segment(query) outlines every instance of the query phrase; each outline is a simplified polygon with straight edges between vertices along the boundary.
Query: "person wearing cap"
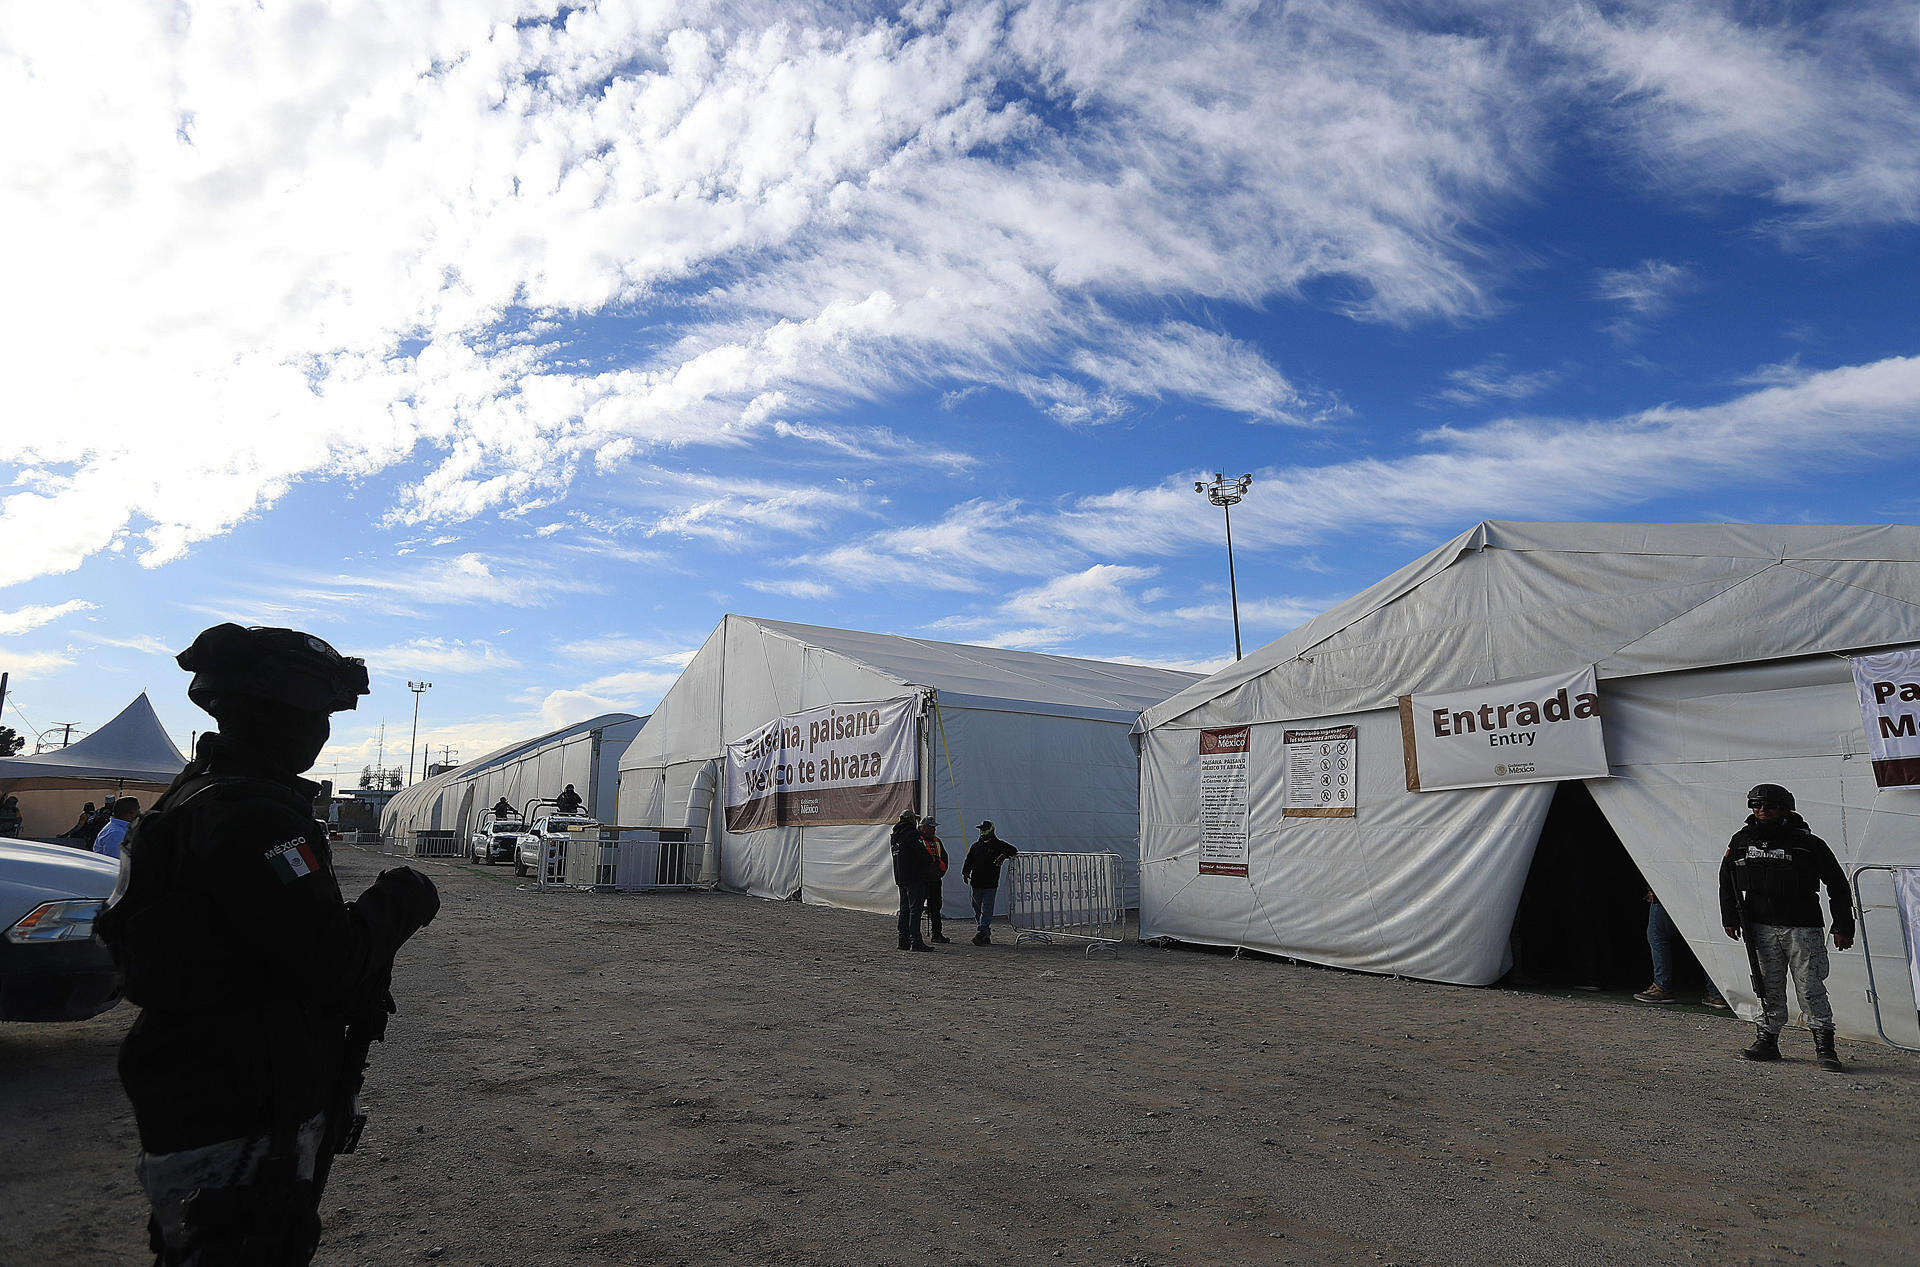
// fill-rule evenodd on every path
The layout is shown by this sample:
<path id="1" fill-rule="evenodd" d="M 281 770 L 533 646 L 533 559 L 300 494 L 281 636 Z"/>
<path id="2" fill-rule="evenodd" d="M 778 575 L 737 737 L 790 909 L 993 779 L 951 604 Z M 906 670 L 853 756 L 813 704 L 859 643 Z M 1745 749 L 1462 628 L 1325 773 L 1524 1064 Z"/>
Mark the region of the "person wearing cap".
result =
<path id="1" fill-rule="evenodd" d="M 904 811 L 891 831 L 890 848 L 894 878 L 899 894 L 898 930 L 898 950 L 931 951 L 921 937 L 921 913 L 925 906 L 931 862 L 917 825 L 918 815 L 912 811 Z"/>
<path id="2" fill-rule="evenodd" d="M 89 801 L 84 804 L 74 825 L 61 834 L 57 839 L 80 839 L 84 835 L 90 840 L 89 827 L 97 816 L 97 810 L 94 802 Z"/>
<path id="3" fill-rule="evenodd" d="M 299 631 L 224 624 L 204 631 L 176 660 L 192 676 L 188 697 L 217 720 L 189 763 L 126 838 L 122 885 L 96 925 L 122 970 L 127 998 L 142 1009 L 122 1046 L 118 1072 L 132 1104 L 141 1150 L 137 1172 L 150 1204 L 149 1240 L 160 1264 L 307 1264 L 320 1237 L 318 1178 L 350 1126 L 346 1113 L 329 1111 L 344 1064 L 347 1013 L 374 1005 L 399 946 L 435 916 L 440 900 L 430 879 L 408 868 L 389 869 L 352 903 L 342 900 L 325 830 L 312 816 L 317 785 L 302 778 L 330 736 L 330 712 L 353 708 L 369 686 L 364 664 Z"/>
<path id="4" fill-rule="evenodd" d="M 1844 1069 L 1835 1051 L 1834 1022 L 1825 984 L 1829 966 L 1819 907 L 1819 889 L 1824 883 L 1832 913 L 1831 933 L 1834 946 L 1842 952 L 1851 946 L 1855 930 L 1848 881 L 1831 850 L 1796 813 L 1793 795 L 1780 785 L 1761 784 L 1748 791 L 1750 816 L 1731 840 L 1719 870 L 1719 888 L 1724 930 L 1731 939 L 1746 939 L 1762 1008 L 1754 1041 L 1740 1054 L 1753 1061 L 1779 1060 L 1778 1038 L 1787 1021 L 1786 985 L 1789 974 L 1793 977 L 1804 1019 L 1812 1035 L 1821 1068 L 1838 1073 Z"/>
<path id="5" fill-rule="evenodd" d="M 575 789 L 573 784 L 568 783 L 556 799 L 556 811 L 563 816 L 573 816 L 579 814 L 583 804 L 582 799 Z"/>
<path id="6" fill-rule="evenodd" d="M 988 820 L 978 824 L 979 837 L 969 850 L 963 863 L 962 878 L 971 888 L 972 910 L 976 913 L 977 929 L 971 943 L 977 946 L 990 944 L 990 926 L 996 904 L 1001 864 L 1017 854 L 1017 849 L 996 836 L 992 821 Z"/>
<path id="7" fill-rule="evenodd" d="M 93 852 L 116 859 L 120 857 L 122 843 L 139 812 L 139 804 L 136 798 L 122 797 L 110 803 L 111 817 L 94 838 L 91 847 Z"/>
<path id="8" fill-rule="evenodd" d="M 925 904 L 930 934 L 929 941 L 940 944 L 949 944 L 950 940 L 943 935 L 941 905 L 943 900 L 942 881 L 949 867 L 949 858 L 937 833 L 937 823 L 932 817 L 921 820 L 919 827 L 922 843 L 929 857 L 929 870 L 926 885 Z"/>
<path id="9" fill-rule="evenodd" d="M 509 819 L 517 817 L 516 812 L 512 806 L 503 795 L 494 805 L 491 812 L 496 819 Z"/>

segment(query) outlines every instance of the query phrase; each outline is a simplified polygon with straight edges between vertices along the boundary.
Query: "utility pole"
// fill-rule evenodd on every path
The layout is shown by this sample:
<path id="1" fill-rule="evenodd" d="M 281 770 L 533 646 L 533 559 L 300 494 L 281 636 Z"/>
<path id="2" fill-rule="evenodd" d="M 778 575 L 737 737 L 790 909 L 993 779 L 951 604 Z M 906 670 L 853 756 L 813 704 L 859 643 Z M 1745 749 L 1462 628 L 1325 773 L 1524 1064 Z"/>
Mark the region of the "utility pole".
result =
<path id="1" fill-rule="evenodd" d="M 429 682 L 418 682 L 408 681 L 407 686 L 414 695 L 415 699 L 413 713 L 413 732 L 410 741 L 408 783 L 413 782 L 415 748 L 417 744 L 417 735 L 420 698 L 424 691 L 433 685 Z"/>
<path id="2" fill-rule="evenodd" d="M 1211 504 L 1221 508 L 1225 516 L 1227 553 L 1229 565 L 1230 593 L 1236 660 L 1242 659 L 1241 638 L 1237 607 L 1237 580 L 1235 574 L 1231 533 L 1231 507 L 1241 501 L 1250 487 L 1253 476 L 1247 473 L 1234 480 L 1227 480 L 1222 473 L 1215 473 L 1212 483 L 1196 481 L 1194 490 L 1207 496 Z"/>
<path id="3" fill-rule="evenodd" d="M 384 765 L 384 719 L 379 724 L 379 734 L 375 769 L 380 777 L 380 781 L 384 781 L 385 770 Z"/>
<path id="4" fill-rule="evenodd" d="M 9 677 L 8 673 L 4 671 L 0 671 L 0 715 L 4 715 L 4 709 Z"/>

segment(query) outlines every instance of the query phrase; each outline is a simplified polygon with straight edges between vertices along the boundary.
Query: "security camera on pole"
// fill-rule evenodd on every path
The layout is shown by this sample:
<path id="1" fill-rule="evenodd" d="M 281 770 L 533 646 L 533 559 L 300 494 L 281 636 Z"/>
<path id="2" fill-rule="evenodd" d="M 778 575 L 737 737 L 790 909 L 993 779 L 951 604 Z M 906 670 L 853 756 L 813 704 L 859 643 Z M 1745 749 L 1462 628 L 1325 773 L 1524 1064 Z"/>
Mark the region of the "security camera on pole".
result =
<path id="1" fill-rule="evenodd" d="M 1196 481 L 1195 490 L 1206 495 L 1212 504 L 1223 509 L 1226 519 L 1226 539 L 1229 567 L 1230 595 L 1234 633 L 1236 661 L 1241 658 L 1241 639 L 1237 607 L 1237 581 L 1235 575 L 1231 531 L 1231 507 L 1241 501 L 1249 489 L 1253 478 L 1251 474 L 1244 474 L 1234 480 L 1227 480 L 1222 473 L 1215 473 L 1212 482 Z"/>
<path id="2" fill-rule="evenodd" d="M 418 716 L 421 694 L 433 684 L 429 682 L 418 682 L 408 681 L 407 686 L 415 695 L 413 714 L 412 736 L 410 738 L 410 745 L 408 779 L 409 784 L 413 781 L 414 767 L 414 755 L 417 744 Z"/>

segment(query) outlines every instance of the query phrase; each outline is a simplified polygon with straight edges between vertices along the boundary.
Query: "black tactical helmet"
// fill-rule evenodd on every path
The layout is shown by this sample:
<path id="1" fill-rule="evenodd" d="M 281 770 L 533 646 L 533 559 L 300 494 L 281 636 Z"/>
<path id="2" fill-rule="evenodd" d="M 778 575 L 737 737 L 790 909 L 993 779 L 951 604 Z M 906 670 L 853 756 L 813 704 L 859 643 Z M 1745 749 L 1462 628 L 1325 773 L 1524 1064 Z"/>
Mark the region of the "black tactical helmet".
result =
<path id="1" fill-rule="evenodd" d="M 1783 811 L 1792 811 L 1795 807 L 1794 799 L 1791 793 L 1782 786 L 1771 784 L 1762 784 L 1752 787 L 1747 794 L 1747 804 L 1749 808 L 1758 808 L 1764 805 Z"/>
<path id="2" fill-rule="evenodd" d="M 245 627 L 226 622 L 203 631 L 176 659 L 181 668 L 195 674 L 188 688 L 189 699 L 210 712 L 209 701 L 226 696 L 247 696 L 266 699 L 305 710 L 331 712 L 356 709 L 357 697 L 369 693 L 369 680 L 363 660 L 343 656 L 322 640 L 297 630 L 269 627 Z"/>

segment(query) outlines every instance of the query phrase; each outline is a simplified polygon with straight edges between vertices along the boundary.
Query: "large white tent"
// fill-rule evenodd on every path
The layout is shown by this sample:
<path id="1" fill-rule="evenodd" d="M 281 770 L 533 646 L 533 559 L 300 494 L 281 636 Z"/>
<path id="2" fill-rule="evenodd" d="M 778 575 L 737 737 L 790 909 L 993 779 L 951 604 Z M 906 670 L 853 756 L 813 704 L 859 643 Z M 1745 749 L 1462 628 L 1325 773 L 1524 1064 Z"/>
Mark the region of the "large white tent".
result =
<path id="1" fill-rule="evenodd" d="M 1808 822 L 1847 867 L 1870 862 L 1920 865 L 1920 791 L 1876 789 L 1846 654 L 1920 642 L 1920 529 L 1907 526 L 1628 525 L 1484 522 L 1270 645 L 1143 713 L 1141 935 L 1261 949 L 1323 964 L 1463 984 L 1491 984 L 1509 969 L 1509 934 L 1555 785 L 1540 783 L 1419 792 L 1408 790 L 1397 697 L 1596 667 L 1609 776 L 1585 781 L 1598 808 L 1709 974 L 1745 1016 L 1754 1014 L 1744 950 L 1721 932 L 1716 870 L 1753 783 L 1789 786 Z M 1200 874 L 1198 730 L 1251 725 L 1247 762 L 1247 876 Z M 1351 818 L 1283 816 L 1282 727 L 1357 727 L 1357 805 Z M 1913 1042 L 1915 1020 L 1898 924 L 1877 926 L 1875 970 L 1889 1033 Z M 1842 1033 L 1874 1033 L 1864 960 L 1858 948 L 1833 955 L 1830 993 Z"/>
<path id="2" fill-rule="evenodd" d="M 36 755 L 0 758 L 0 792 L 18 793 L 23 816 L 22 834 L 30 837 L 51 835 L 70 827 L 83 800 L 99 801 L 124 793 L 156 793 L 165 789 L 187 762 L 165 731 L 144 691 L 107 723 L 67 747 Z"/>
<path id="3" fill-rule="evenodd" d="M 908 699 L 921 705 L 920 809 L 937 816 L 956 871 L 974 823 L 990 818 L 1003 838 L 1030 850 L 1115 851 L 1130 868 L 1137 858 L 1137 759 L 1130 732 L 1140 710 L 1197 680 L 1196 675 L 1161 669 L 728 615 L 722 620 L 661 702 L 621 763 L 620 820 L 632 826 L 691 826 L 717 848 L 716 876 L 725 886 L 768 898 L 787 898 L 877 912 L 895 908 L 886 825 L 784 826 L 730 834 L 717 805 L 723 747 L 775 719 L 825 705 Z M 943 889 L 948 914 L 964 915 L 968 896 L 955 873 Z"/>
<path id="4" fill-rule="evenodd" d="M 582 797 L 587 811 L 606 824 L 614 821 L 619 762 L 629 743 L 646 724 L 646 719 L 624 712 L 599 716 L 501 748 L 415 784 L 395 795 L 382 810 L 381 834 L 404 836 L 419 830 L 453 830 L 464 840 L 485 812 L 502 796 L 518 810 L 535 798 L 553 798 L 570 783 Z"/>

